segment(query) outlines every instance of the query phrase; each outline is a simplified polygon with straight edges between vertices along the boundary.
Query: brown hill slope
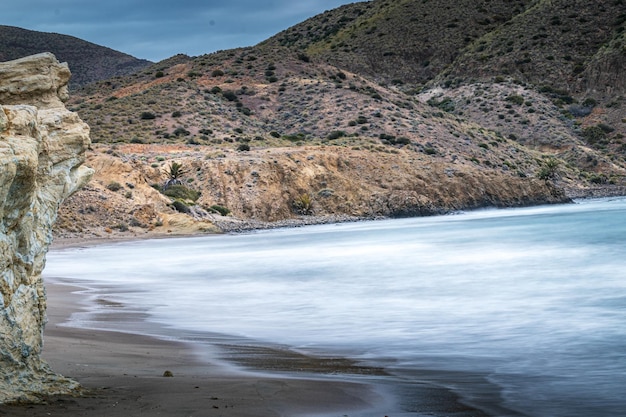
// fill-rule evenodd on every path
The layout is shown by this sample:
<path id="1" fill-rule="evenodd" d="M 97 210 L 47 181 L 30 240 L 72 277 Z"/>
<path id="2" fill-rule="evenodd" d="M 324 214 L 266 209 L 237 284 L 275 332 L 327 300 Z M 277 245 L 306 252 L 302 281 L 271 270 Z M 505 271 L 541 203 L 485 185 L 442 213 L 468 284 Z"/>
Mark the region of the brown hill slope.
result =
<path id="1" fill-rule="evenodd" d="M 269 45 L 280 45 L 302 51 L 312 57 L 369 77 L 380 82 L 403 84 L 423 84 L 433 79 L 453 62 L 463 49 L 486 34 L 498 29 L 502 25 L 521 13 L 531 4 L 533 0 L 497 0 L 493 1 L 479 0 L 403 0 L 389 1 L 379 0 L 370 2 L 357 3 L 326 12 L 280 33 L 265 42 Z"/>
<path id="2" fill-rule="evenodd" d="M 52 52 L 62 62 L 67 62 L 72 70 L 72 78 L 69 86 L 74 89 L 92 82 L 117 76 L 131 74 L 149 65 L 149 61 L 138 59 L 126 54 L 70 36 L 52 33 L 47 33 L 0 25 L 0 61 L 8 61 L 43 52 Z"/>
<path id="3" fill-rule="evenodd" d="M 449 103 L 458 110 L 454 113 L 497 130 L 505 136 L 520 137 L 521 132 L 526 144 L 553 142 L 556 147 L 563 147 L 562 135 L 554 136 L 548 131 L 537 129 L 520 129 L 503 122 L 514 113 L 526 124 L 537 117 L 523 117 L 505 102 L 467 95 L 467 86 L 477 83 L 475 90 L 483 91 L 485 85 L 508 83 L 512 92 L 519 86 L 534 90 L 555 104 L 562 120 L 551 118 L 544 119 L 543 126 L 568 124 L 566 137 L 579 140 L 621 162 L 626 154 L 624 111 L 626 47 L 625 40 L 626 6 L 622 0 L 603 0 L 596 2 L 556 0 L 503 1 L 401 0 L 378 0 L 370 2 L 353 4 L 324 13 L 278 34 L 264 43 L 269 46 L 283 45 L 312 60 L 326 62 L 404 91 L 410 95 L 420 93 L 420 97 L 439 97 L 433 103 Z M 530 111 L 535 111 L 530 101 L 526 100 Z M 459 96 L 457 87 L 466 92 Z M 464 102 L 455 99 L 462 96 Z"/>
<path id="4" fill-rule="evenodd" d="M 575 94 L 601 94 L 615 89 L 615 83 L 608 84 L 600 79 L 586 77 L 596 72 L 591 68 L 593 57 L 615 40 L 622 36 L 626 19 L 626 6 L 622 1 L 604 0 L 589 2 L 578 0 L 543 0 L 537 2 L 525 12 L 516 16 L 496 31 L 492 32 L 473 42 L 444 74 L 449 80 L 458 77 L 465 79 L 472 77 L 484 80 L 497 75 L 509 76 L 536 85 L 545 85 Z M 626 75 L 617 68 L 604 67 L 605 71 L 619 76 L 621 86 Z"/>
<path id="5" fill-rule="evenodd" d="M 66 232 L 76 228 L 102 234 L 184 229 L 185 220 L 207 229 L 208 223 L 193 223 L 191 219 L 226 221 L 212 213 L 226 208 L 238 219 L 272 221 L 314 214 L 322 217 L 421 214 L 489 205 L 515 205 L 564 200 L 564 189 L 573 196 L 588 193 L 596 186 L 612 187 L 624 185 L 626 147 L 623 140 L 626 122 L 619 97 L 623 51 L 620 35 L 601 46 L 598 39 L 581 42 L 580 56 L 589 57 L 581 74 L 614 86 L 610 93 L 596 94 L 566 90 L 540 74 L 553 63 L 542 49 L 541 36 L 527 46 L 538 67 L 524 66 L 524 79 L 496 68 L 475 67 L 476 55 L 498 45 L 524 20 L 531 39 L 542 32 L 539 17 L 528 20 L 529 15 L 567 14 L 561 0 L 524 2 L 489 1 L 474 8 L 467 2 L 439 1 L 376 1 L 350 5 L 327 12 L 252 48 L 229 50 L 194 58 L 178 55 L 132 75 L 95 83 L 77 92 L 70 105 L 92 126 L 93 164 L 101 169 L 91 188 L 75 198 L 63 223 Z M 160 188 L 173 161 L 185 165 L 184 187 L 198 193 L 166 197 L 148 185 Z M 404 32 L 423 36 L 441 29 L 445 34 L 432 35 L 430 65 L 415 65 L 416 45 L 398 37 Z M 373 54 L 388 49 L 396 64 L 376 70 L 351 58 L 362 56 L 358 45 Z M 372 22 L 385 30 L 380 45 L 365 28 Z M 508 62 L 508 56 L 494 54 L 493 66 Z M 616 1 L 606 5 L 615 12 Z M 332 47 L 340 38 L 345 44 Z"/>

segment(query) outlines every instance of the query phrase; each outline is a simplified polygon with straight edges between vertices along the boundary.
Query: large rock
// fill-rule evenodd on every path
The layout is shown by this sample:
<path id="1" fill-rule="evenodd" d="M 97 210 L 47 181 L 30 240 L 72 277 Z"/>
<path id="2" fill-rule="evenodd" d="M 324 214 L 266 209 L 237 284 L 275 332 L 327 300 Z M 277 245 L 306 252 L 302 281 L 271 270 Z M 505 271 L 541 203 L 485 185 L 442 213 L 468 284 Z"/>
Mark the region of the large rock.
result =
<path id="1" fill-rule="evenodd" d="M 0 335 L 0 403 L 19 400 L 31 400 L 41 395 L 67 392 L 76 388 L 76 383 L 53 373 L 40 356 L 43 343 L 43 330 L 46 319 L 46 295 L 41 275 L 45 262 L 45 255 L 52 239 L 51 229 L 62 201 L 91 179 L 93 171 L 83 165 L 85 151 L 89 145 L 89 127 L 74 113 L 66 109 L 63 104 L 67 97 L 67 84 L 71 73 L 66 64 L 60 64 L 52 54 L 45 53 L 0 64 Z"/>

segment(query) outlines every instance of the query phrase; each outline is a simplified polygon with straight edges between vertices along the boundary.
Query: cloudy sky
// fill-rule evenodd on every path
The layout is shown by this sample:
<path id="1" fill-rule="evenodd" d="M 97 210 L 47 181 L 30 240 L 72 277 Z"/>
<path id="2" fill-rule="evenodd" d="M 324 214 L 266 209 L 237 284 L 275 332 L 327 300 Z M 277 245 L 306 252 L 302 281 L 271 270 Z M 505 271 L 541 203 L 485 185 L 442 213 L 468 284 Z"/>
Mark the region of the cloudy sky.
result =
<path id="1" fill-rule="evenodd" d="M 179 53 L 195 56 L 223 49 L 254 45 L 284 29 L 322 12 L 357 0 L 148 0 L 107 0 L 97 1 L 75 0 L 19 0 L 11 3 L 11 7 L 3 7 L 0 16 L 0 24 L 19 27 L 32 30 L 70 35 L 151 61 L 158 61 Z"/>

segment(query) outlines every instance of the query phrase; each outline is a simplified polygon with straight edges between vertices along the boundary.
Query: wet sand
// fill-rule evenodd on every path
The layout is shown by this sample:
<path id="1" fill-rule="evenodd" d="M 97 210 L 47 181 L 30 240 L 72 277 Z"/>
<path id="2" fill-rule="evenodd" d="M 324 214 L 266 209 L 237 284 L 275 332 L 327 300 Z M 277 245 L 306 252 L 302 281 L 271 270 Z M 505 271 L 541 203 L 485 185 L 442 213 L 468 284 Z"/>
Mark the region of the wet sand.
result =
<path id="1" fill-rule="evenodd" d="M 44 358 L 55 371 L 78 381 L 84 389 L 81 396 L 57 396 L 46 398 L 42 404 L 0 406 L 0 416 L 30 417 L 53 416 L 127 417 L 133 416 L 276 416 L 317 415 L 364 415 L 378 411 L 375 415 L 385 415 L 386 405 L 390 399 L 382 396 L 371 384 L 310 376 L 300 377 L 295 373 L 271 375 L 267 373 L 238 370 L 207 361 L 205 355 L 200 355 L 192 344 L 170 341 L 134 334 L 76 328 L 62 325 L 73 311 L 81 308 L 81 295 L 73 293 L 77 288 L 46 282 L 48 297 L 48 323 L 45 330 Z M 163 376 L 166 371 L 172 372 L 172 377 Z M 123 318 L 124 312 L 115 319 Z M 387 411 L 394 412 L 392 406 Z"/>

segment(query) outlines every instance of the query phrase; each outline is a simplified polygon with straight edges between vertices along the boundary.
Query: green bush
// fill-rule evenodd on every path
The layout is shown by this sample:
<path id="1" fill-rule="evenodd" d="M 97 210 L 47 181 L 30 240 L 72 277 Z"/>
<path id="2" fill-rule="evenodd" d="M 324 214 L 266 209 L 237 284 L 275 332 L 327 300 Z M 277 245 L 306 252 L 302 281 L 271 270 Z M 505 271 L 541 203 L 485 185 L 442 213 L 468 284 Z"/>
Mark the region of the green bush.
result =
<path id="1" fill-rule="evenodd" d="M 445 97 L 440 101 L 434 98 L 429 99 L 427 102 L 430 106 L 439 108 L 440 109 L 447 112 L 454 112 L 455 110 L 455 105 L 454 101 L 450 98 L 449 97 Z"/>
<path id="2" fill-rule="evenodd" d="M 525 101 L 523 97 L 519 95 L 515 95 L 514 94 L 507 96 L 505 100 L 518 105 L 522 105 L 524 102 Z"/>
<path id="3" fill-rule="evenodd" d="M 176 200 L 172 202 L 172 206 L 179 212 L 183 213 L 187 213 L 186 214 L 191 212 L 190 208 L 183 202 L 179 200 Z"/>
<path id="4" fill-rule="evenodd" d="M 338 139 L 346 136 L 346 133 L 343 131 L 333 131 L 328 134 L 327 139 L 332 140 Z"/>
<path id="5" fill-rule="evenodd" d="M 231 211 L 227 208 L 219 205 L 213 205 L 208 209 L 223 216 L 227 216 L 230 212 Z"/>
<path id="6" fill-rule="evenodd" d="M 232 102 L 237 101 L 238 101 L 238 98 L 235 92 L 229 90 L 222 92 L 222 96 L 227 100 Z"/>
<path id="7" fill-rule="evenodd" d="M 303 215 L 311 215 L 313 210 L 312 205 L 312 200 L 309 194 L 305 193 L 295 198 L 293 202 L 293 207 L 296 212 Z"/>
<path id="8" fill-rule="evenodd" d="M 305 134 L 301 133 L 296 133 L 298 134 L 291 134 L 285 135 L 284 134 L 283 139 L 287 140 L 291 142 L 297 142 L 305 140 L 306 138 Z"/>
<path id="9" fill-rule="evenodd" d="M 163 193 L 165 195 L 171 198 L 178 200 L 182 200 L 196 202 L 199 198 L 201 194 L 200 192 L 187 187 L 186 186 L 177 184 L 169 186 Z"/>
<path id="10" fill-rule="evenodd" d="M 144 120 L 148 120 L 155 119 L 156 117 L 156 115 L 154 113 L 146 111 L 145 111 L 141 113 L 140 118 L 140 119 Z"/>
<path id="11" fill-rule="evenodd" d="M 590 126 L 583 129 L 582 135 L 586 142 L 593 145 L 598 143 L 606 139 L 607 133 L 600 126 L 596 125 L 597 126 Z"/>
<path id="12" fill-rule="evenodd" d="M 538 178 L 545 181 L 551 180 L 556 178 L 558 172 L 558 168 L 561 163 L 556 159 L 551 157 L 544 161 L 543 165 L 539 171 L 537 175 Z"/>
<path id="13" fill-rule="evenodd" d="M 178 128 L 174 130 L 173 134 L 178 137 L 179 136 L 188 136 L 191 134 L 190 131 L 189 131 L 182 127 L 178 127 Z"/>

